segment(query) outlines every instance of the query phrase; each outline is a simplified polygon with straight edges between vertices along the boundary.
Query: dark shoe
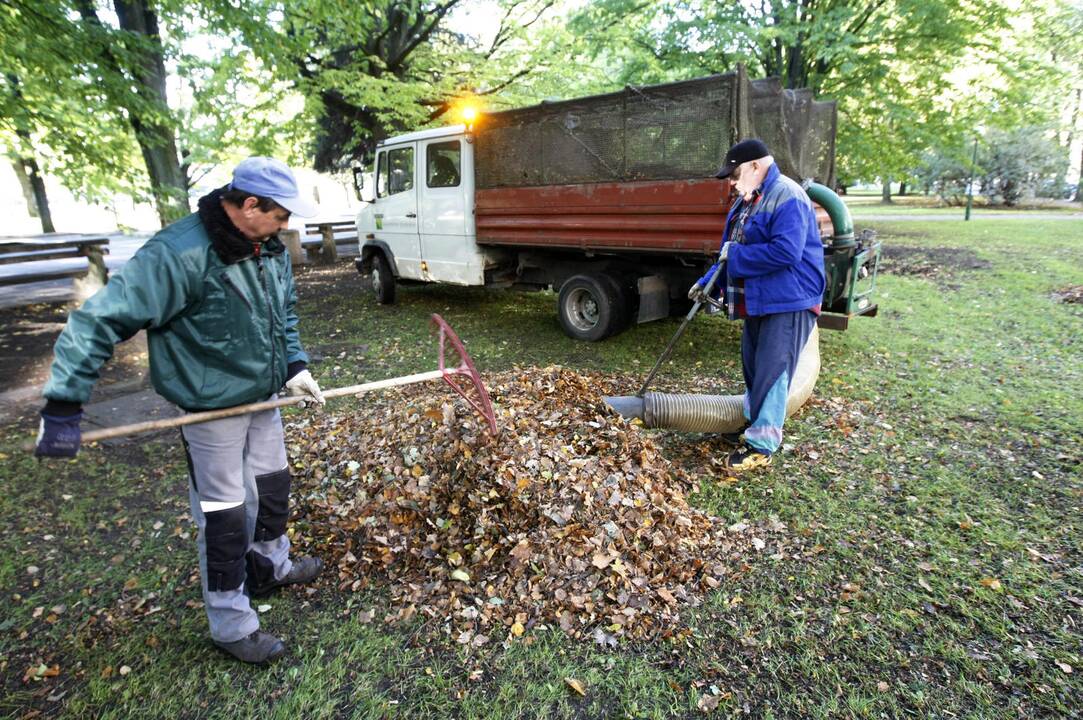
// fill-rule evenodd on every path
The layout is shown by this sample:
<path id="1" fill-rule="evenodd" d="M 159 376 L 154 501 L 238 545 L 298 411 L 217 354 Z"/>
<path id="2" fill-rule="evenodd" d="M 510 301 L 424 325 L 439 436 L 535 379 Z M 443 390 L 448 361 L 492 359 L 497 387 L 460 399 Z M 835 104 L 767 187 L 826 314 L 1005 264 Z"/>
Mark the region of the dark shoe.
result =
<path id="1" fill-rule="evenodd" d="M 266 595 L 278 587 L 293 584 L 306 584 L 317 578 L 324 566 L 323 560 L 316 557 L 302 557 L 293 560 L 291 570 L 281 579 L 275 580 L 264 586 L 248 588 L 250 596 L 258 598 Z"/>
<path id="2" fill-rule="evenodd" d="M 722 433 L 719 434 L 722 439 L 729 444 L 736 446 L 740 445 L 745 432 L 750 426 L 750 424 L 746 422 L 736 432 Z"/>
<path id="3" fill-rule="evenodd" d="M 743 445 L 729 455 L 726 461 L 726 466 L 731 472 L 738 473 L 766 467 L 771 464 L 772 458 L 770 454 L 761 452 L 747 445 Z"/>
<path id="4" fill-rule="evenodd" d="M 237 641 L 227 643 L 214 641 L 215 645 L 242 662 L 254 664 L 268 664 L 276 660 L 284 654 L 286 649 L 282 641 L 271 634 L 256 630 L 248 636 Z"/>

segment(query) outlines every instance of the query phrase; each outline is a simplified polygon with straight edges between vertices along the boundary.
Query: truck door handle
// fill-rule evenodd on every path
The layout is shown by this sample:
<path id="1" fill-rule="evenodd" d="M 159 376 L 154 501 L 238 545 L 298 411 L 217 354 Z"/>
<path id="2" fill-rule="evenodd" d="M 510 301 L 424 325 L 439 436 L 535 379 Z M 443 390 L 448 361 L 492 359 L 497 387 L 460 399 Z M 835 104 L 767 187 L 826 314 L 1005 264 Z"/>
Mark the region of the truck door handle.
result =
<path id="1" fill-rule="evenodd" d="M 405 214 L 405 217 L 410 218 L 416 218 L 417 216 L 417 214 L 413 212 Z"/>

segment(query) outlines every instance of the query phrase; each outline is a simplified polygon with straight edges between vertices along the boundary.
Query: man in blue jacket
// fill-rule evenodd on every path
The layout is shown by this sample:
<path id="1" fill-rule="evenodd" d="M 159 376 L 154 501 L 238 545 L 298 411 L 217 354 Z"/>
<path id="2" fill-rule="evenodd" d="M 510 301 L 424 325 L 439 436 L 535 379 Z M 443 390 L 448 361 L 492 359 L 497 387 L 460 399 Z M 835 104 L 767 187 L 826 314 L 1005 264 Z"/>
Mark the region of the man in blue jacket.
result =
<path id="1" fill-rule="evenodd" d="M 186 412 L 198 412 L 266 400 L 281 392 L 309 396 L 322 405 L 323 395 L 309 371 L 297 328 L 296 300 L 289 255 L 277 237 L 293 212 L 305 217 L 315 214 L 315 207 L 300 194 L 292 172 L 284 163 L 264 156 L 243 160 L 234 170 L 232 183 L 201 198 L 196 212 L 168 226 L 152 237 L 106 285 L 72 314 L 56 343 L 36 451 L 37 456 L 74 457 L 80 448 L 82 408 L 114 346 L 144 328 L 147 332 L 151 377 L 154 390 Z M 309 582 L 319 574 L 323 563 L 316 557 L 291 557 L 286 527 L 289 510 L 290 476 L 280 414 L 276 408 L 183 427 L 182 436 L 190 475 L 189 497 L 195 522 L 205 607 L 214 644 L 240 660 L 263 665 L 285 653 L 283 641 L 263 631 L 249 600 L 282 585 Z"/>
<path id="2" fill-rule="evenodd" d="M 752 138 L 733 145 L 716 177 L 734 182 L 739 197 L 728 214 L 719 259 L 725 266 L 725 303 L 730 319 L 743 319 L 742 362 L 746 387 L 744 413 L 747 423 L 743 433 L 744 443 L 730 454 L 726 464 L 734 473 L 769 466 L 773 454 L 781 447 L 788 392 L 799 356 L 817 320 L 826 283 L 822 244 L 812 202 L 799 184 L 781 174 L 764 142 Z M 718 266 L 717 262 L 688 292 L 693 300 L 715 293 L 717 289 L 704 287 Z"/>

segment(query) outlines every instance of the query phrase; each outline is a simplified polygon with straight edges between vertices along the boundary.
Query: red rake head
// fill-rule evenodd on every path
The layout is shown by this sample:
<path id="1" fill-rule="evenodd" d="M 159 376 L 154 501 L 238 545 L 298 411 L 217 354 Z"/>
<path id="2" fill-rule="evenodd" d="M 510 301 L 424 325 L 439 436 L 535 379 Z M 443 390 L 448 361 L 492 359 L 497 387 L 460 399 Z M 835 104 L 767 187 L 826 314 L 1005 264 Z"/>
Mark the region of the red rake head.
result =
<path id="1" fill-rule="evenodd" d="M 470 404 L 488 424 L 493 435 L 497 434 L 497 424 L 488 393 L 469 355 L 456 334 L 443 318 L 437 314 L 432 314 L 432 321 L 439 334 L 438 367 L 443 374 L 444 381 Z M 457 379 L 463 377 L 469 380 L 469 384 L 460 383 Z M 450 368 L 446 366 L 449 361 L 458 365 Z"/>

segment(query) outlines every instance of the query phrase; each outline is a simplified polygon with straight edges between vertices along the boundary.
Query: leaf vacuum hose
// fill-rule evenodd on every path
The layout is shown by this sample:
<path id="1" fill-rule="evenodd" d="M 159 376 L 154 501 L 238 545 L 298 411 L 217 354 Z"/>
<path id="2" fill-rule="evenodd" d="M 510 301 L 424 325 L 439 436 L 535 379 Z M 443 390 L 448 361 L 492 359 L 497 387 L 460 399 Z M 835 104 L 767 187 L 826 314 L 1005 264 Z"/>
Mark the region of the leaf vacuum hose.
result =
<path id="1" fill-rule="evenodd" d="M 626 419 L 639 418 L 647 428 L 667 428 L 681 431 L 722 433 L 738 431 L 746 422 L 743 410 L 745 395 L 708 395 L 647 392 L 642 397 L 632 396 L 607 397 L 603 400 Z M 820 357 L 818 345 L 818 329 L 814 326 L 798 360 L 788 395 L 786 413 L 787 417 L 797 411 L 811 395 L 820 370 Z"/>

